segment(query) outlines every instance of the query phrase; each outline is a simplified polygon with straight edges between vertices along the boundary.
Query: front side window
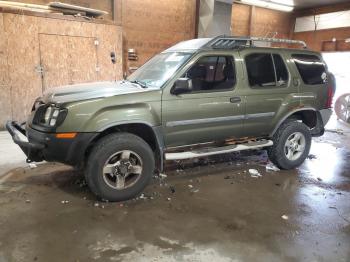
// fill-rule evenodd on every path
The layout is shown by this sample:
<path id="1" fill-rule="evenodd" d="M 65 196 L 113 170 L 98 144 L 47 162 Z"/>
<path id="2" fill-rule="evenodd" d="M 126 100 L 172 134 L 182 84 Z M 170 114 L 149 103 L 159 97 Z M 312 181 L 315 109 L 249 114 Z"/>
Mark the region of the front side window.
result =
<path id="1" fill-rule="evenodd" d="M 287 84 L 289 75 L 285 64 L 281 56 L 277 54 L 261 53 L 253 53 L 245 56 L 245 62 L 247 70 L 248 76 L 249 84 L 252 88 L 277 87 L 285 86 Z"/>
<path id="2" fill-rule="evenodd" d="M 152 88 L 161 88 L 164 83 L 174 74 L 176 70 L 188 60 L 192 55 L 191 53 L 177 52 L 169 52 L 167 53 L 162 53 L 155 56 L 146 63 L 127 78 L 128 81 L 136 81 L 147 87 Z"/>
<path id="3" fill-rule="evenodd" d="M 293 54 L 292 57 L 296 65 L 301 77 L 303 80 L 305 84 L 312 85 L 324 84 L 327 80 L 327 76 L 325 64 L 320 60 L 320 58 L 314 55 L 300 54 Z"/>
<path id="4" fill-rule="evenodd" d="M 234 64 L 232 56 L 206 56 L 199 59 L 182 77 L 190 79 L 192 83 L 192 92 L 209 91 L 217 91 L 231 89 L 234 87 L 236 81 Z"/>

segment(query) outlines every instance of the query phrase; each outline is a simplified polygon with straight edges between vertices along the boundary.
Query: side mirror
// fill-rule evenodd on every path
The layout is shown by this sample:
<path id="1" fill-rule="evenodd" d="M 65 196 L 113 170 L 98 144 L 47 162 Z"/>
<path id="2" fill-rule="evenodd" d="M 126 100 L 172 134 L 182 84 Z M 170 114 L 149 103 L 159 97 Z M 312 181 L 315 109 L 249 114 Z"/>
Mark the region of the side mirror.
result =
<path id="1" fill-rule="evenodd" d="M 177 95 L 184 93 L 187 93 L 191 91 L 192 89 L 192 80 L 188 78 L 180 78 L 176 80 L 173 88 L 171 92 L 172 94 Z"/>

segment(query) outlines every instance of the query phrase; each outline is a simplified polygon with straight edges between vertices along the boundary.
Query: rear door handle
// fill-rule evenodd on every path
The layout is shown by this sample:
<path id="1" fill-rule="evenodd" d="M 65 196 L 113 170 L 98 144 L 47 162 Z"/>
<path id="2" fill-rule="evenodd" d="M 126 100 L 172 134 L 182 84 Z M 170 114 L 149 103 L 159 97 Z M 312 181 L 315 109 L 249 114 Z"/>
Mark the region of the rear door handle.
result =
<path id="1" fill-rule="evenodd" d="M 239 97 L 231 97 L 230 100 L 231 103 L 237 103 L 241 102 L 241 98 Z"/>
<path id="2" fill-rule="evenodd" d="M 297 87 L 300 86 L 301 82 L 299 78 L 295 77 L 293 79 L 293 85 Z"/>

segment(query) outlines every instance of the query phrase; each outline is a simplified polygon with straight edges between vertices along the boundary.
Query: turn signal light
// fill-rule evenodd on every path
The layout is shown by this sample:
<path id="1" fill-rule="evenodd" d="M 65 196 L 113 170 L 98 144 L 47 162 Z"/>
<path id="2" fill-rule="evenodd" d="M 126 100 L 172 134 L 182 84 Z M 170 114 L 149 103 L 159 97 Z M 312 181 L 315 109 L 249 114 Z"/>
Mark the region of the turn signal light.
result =
<path id="1" fill-rule="evenodd" d="M 75 135 L 76 137 L 77 133 L 57 133 L 56 136 L 56 138 L 70 139 L 75 138 Z"/>

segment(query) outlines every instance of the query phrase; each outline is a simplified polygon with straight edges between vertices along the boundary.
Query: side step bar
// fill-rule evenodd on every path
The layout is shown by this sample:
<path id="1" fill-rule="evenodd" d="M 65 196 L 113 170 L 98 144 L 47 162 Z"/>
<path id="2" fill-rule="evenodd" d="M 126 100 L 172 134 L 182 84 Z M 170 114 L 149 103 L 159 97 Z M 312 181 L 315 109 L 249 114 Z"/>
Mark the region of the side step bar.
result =
<path id="1" fill-rule="evenodd" d="M 269 140 L 261 140 L 263 141 L 252 142 L 244 144 L 232 145 L 220 147 L 212 148 L 208 148 L 200 150 L 190 151 L 186 152 L 168 153 L 165 154 L 165 159 L 168 160 L 180 160 L 207 156 L 228 153 L 238 151 L 248 150 L 255 149 L 272 146 L 273 145 L 273 141 Z"/>

